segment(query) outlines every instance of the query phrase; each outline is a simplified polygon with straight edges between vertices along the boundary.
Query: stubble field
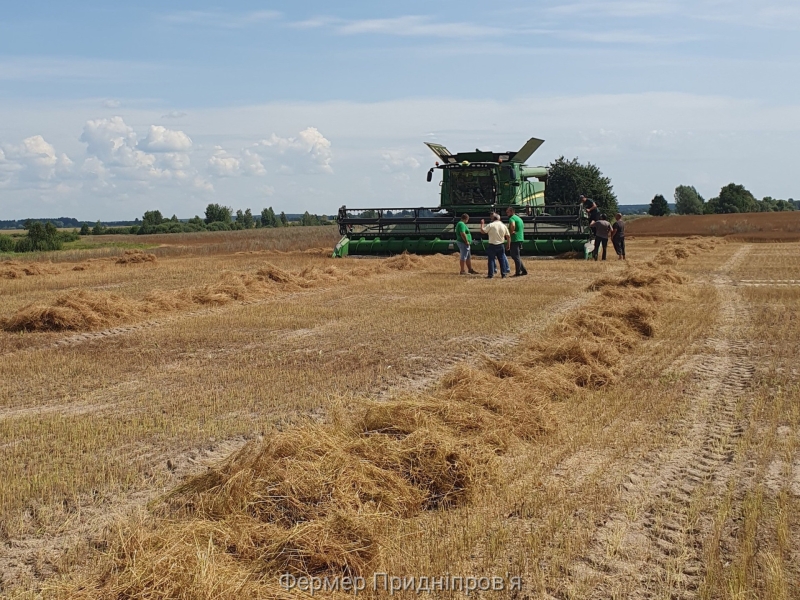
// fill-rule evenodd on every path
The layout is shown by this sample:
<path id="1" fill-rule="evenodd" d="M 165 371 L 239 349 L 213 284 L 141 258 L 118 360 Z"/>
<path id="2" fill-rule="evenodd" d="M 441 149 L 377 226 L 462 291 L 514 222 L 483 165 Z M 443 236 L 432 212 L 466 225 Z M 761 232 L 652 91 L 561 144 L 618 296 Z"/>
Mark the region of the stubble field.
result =
<path id="1" fill-rule="evenodd" d="M 337 596 L 344 576 L 365 577 L 364 596 L 388 597 L 395 584 L 416 587 L 393 592 L 394 597 L 463 597 L 467 578 L 503 578 L 502 590 L 479 592 L 487 598 L 793 598 L 800 588 L 800 413 L 797 357 L 800 334 L 800 244 L 719 243 L 705 239 L 631 240 L 628 264 L 562 260 L 529 261 L 530 277 L 507 280 L 459 277 L 454 256 L 332 260 L 329 228 L 232 233 L 212 236 L 166 236 L 151 248 L 91 248 L 30 262 L 0 262 L 0 588 L 6 596 L 81 598 L 184 598 L 303 597 L 304 574 L 340 586 L 315 595 Z M 425 591 L 435 577 L 454 590 Z"/>

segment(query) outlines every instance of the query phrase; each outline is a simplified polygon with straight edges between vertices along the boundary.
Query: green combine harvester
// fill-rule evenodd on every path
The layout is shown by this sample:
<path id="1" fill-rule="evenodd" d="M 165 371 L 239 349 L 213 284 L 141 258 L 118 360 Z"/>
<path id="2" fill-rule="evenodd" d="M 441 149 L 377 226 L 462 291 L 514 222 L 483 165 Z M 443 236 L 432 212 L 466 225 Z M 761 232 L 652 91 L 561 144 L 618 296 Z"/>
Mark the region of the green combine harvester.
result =
<path id="1" fill-rule="evenodd" d="M 591 249 L 589 223 L 586 213 L 580 205 L 546 205 L 544 192 L 548 173 L 547 167 L 529 167 L 523 163 L 542 145 L 543 140 L 532 138 L 519 151 L 501 153 L 480 151 L 452 154 L 442 145 L 426 143 L 438 158 L 436 166 L 428 171 L 427 180 L 432 181 L 435 170 L 442 170 L 440 207 L 431 208 L 387 208 L 353 209 L 341 206 L 337 220 L 342 238 L 334 250 L 334 257 L 353 255 L 391 255 L 406 252 L 417 254 L 449 253 L 457 250 L 455 226 L 464 212 L 470 215 L 469 226 L 473 236 L 472 253 L 485 254 L 486 238 L 479 233 L 480 219 L 488 219 L 491 212 L 499 212 L 504 220 L 506 208 L 512 205 L 525 224 L 525 240 L 522 251 L 526 255 L 556 255 L 577 252 L 586 257 Z"/>

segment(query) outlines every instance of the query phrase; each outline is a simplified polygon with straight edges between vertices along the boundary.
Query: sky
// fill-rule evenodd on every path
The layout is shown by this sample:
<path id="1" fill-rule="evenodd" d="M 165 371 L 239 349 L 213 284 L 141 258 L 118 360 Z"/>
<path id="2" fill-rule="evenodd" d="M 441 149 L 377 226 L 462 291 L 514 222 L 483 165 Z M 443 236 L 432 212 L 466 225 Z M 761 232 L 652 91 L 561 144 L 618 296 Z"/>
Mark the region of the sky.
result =
<path id="1" fill-rule="evenodd" d="M 676 185 L 694 185 L 707 200 L 730 182 L 743 184 L 758 197 L 800 198 L 796 143 L 800 127 L 800 3 L 787 0 L 587 0 L 516 3 L 458 2 L 241 2 L 46 2 L 33 0 L 5 5 L 0 20 L 0 219 L 68 216 L 88 220 L 131 220 L 154 208 L 183 219 L 200 214 L 211 201 L 242 209 L 335 214 L 338 207 L 423 207 L 438 205 L 438 185 L 424 179 L 435 158 L 422 142 L 440 142 L 452 151 L 517 150 L 532 136 L 546 140 L 528 164 L 547 164 L 561 156 L 595 164 L 611 180 L 621 204 L 648 203 L 656 193 L 671 198 Z"/>

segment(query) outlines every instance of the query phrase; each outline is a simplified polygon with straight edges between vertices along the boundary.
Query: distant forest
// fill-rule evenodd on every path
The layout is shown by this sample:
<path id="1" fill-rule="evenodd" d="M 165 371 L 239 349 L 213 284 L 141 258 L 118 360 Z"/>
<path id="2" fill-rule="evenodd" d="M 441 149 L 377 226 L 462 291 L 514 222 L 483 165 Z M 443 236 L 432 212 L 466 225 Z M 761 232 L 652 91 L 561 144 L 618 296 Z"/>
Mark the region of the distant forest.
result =
<path id="1" fill-rule="evenodd" d="M 75 228 L 80 229 L 84 224 L 90 227 L 94 227 L 98 221 L 88 221 L 80 220 L 70 217 L 57 217 L 53 218 L 31 218 L 11 220 L 0 220 L 0 230 L 8 230 L 15 229 L 24 230 L 26 221 L 37 221 L 43 224 L 50 223 L 59 228 Z M 99 221 L 103 227 L 123 227 L 138 226 L 142 224 L 142 220 L 138 218 L 127 221 Z M 304 215 L 299 213 L 289 213 L 285 215 L 290 222 L 300 222 Z M 188 223 L 192 219 L 178 219 L 179 222 Z M 330 221 L 334 219 L 334 216 L 329 216 Z"/>

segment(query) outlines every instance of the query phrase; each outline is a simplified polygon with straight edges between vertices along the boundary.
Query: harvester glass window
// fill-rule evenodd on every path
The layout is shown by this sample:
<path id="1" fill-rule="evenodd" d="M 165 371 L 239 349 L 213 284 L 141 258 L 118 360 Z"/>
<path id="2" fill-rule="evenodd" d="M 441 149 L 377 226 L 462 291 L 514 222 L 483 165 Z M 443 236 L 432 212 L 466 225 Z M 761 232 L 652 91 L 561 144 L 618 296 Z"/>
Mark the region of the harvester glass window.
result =
<path id="1" fill-rule="evenodd" d="M 450 172 L 450 178 L 452 202 L 455 205 L 477 204 L 481 205 L 494 203 L 496 192 L 495 176 L 492 170 L 486 169 L 455 169 Z"/>

